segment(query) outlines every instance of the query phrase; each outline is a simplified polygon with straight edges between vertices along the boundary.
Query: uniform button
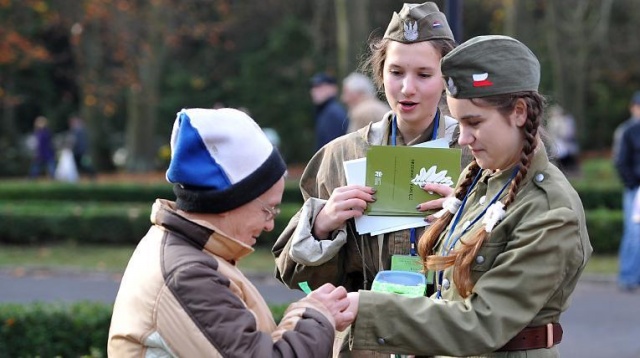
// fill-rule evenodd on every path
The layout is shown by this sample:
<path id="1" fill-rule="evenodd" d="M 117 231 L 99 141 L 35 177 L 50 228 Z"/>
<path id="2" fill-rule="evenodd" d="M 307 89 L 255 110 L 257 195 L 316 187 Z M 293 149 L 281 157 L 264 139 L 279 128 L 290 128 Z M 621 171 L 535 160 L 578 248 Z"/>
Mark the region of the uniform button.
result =
<path id="1" fill-rule="evenodd" d="M 480 255 L 476 257 L 476 260 L 475 260 L 477 264 L 481 264 L 484 263 L 485 259 L 483 256 Z"/>
<path id="2" fill-rule="evenodd" d="M 484 204 L 486 200 L 486 196 L 482 196 L 479 200 L 479 204 L 482 205 Z"/>
<path id="3" fill-rule="evenodd" d="M 377 344 L 383 345 L 387 344 L 386 343 L 384 339 L 382 338 L 378 338 L 377 342 L 379 343 Z"/>
<path id="4" fill-rule="evenodd" d="M 448 279 L 444 279 L 442 283 L 442 285 L 443 289 L 448 290 L 450 287 L 450 281 Z"/>
<path id="5" fill-rule="evenodd" d="M 537 175 L 536 173 L 535 180 L 540 183 L 541 182 L 545 179 L 545 177 L 543 173 L 538 173 Z"/>

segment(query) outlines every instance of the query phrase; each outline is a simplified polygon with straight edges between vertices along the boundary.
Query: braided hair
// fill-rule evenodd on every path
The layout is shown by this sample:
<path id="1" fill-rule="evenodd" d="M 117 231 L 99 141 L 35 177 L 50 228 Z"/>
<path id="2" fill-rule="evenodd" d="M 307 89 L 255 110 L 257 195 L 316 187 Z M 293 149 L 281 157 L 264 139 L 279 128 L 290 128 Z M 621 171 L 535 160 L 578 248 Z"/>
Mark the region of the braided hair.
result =
<path id="1" fill-rule="evenodd" d="M 471 294 L 474 284 L 471 278 L 471 267 L 482 245 L 488 240 L 490 235 L 481 227 L 472 232 L 468 237 L 460 239 L 461 247 L 452 251 L 446 256 L 438 256 L 434 251 L 436 243 L 455 215 L 447 211 L 441 217 L 431 224 L 421 237 L 418 246 L 418 251 L 423 263 L 424 270 L 440 271 L 454 265 L 453 278 L 454 282 L 461 296 L 465 298 Z M 522 181 L 527 175 L 535 150 L 538 144 L 538 131 L 543 117 L 544 99 L 538 92 L 519 92 L 510 94 L 471 99 L 472 103 L 478 106 L 494 108 L 505 117 L 512 113 L 519 99 L 524 100 L 527 110 L 527 118 L 522 129 L 524 137 L 524 141 L 517 173 L 510 184 L 508 193 L 503 203 L 505 210 L 514 202 Z M 481 169 L 474 158 L 467 168 L 467 174 L 453 194 L 459 200 L 463 200 L 471 183 Z"/>

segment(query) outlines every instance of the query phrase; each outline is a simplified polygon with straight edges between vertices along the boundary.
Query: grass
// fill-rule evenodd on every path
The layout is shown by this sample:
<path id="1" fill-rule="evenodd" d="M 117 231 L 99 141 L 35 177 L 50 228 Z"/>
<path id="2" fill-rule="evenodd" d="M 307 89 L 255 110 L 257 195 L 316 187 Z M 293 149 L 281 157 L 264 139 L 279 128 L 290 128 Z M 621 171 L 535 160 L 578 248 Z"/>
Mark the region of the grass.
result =
<path id="1" fill-rule="evenodd" d="M 84 271 L 123 272 L 130 257 L 135 247 L 130 246 L 111 246 L 101 245 L 81 246 L 69 244 L 62 244 L 53 246 L 26 246 L 0 245 L 0 268 L 28 267 L 49 268 L 71 268 Z"/>
<path id="2" fill-rule="evenodd" d="M 607 275 L 613 275 L 617 274 L 618 270 L 618 260 L 617 256 L 613 255 L 600 255 L 598 256 L 592 256 L 587 265 L 585 269 L 586 273 L 594 274 Z"/>
<path id="3" fill-rule="evenodd" d="M 98 271 L 102 272 L 119 273 L 123 272 L 134 248 L 133 246 L 109 246 L 99 245 L 83 246 L 68 244 L 62 244 L 53 246 L 40 247 L 0 245 L 0 268 L 27 268 L 31 267 L 56 269 L 69 268 L 81 271 L 92 272 Z M 271 273 L 274 269 L 274 260 L 269 248 L 259 248 L 252 254 L 239 262 L 239 267 L 246 272 L 260 272 Z M 618 266 L 617 257 L 612 255 L 592 256 L 584 272 L 593 274 L 610 275 L 617 273 Z"/>
<path id="4" fill-rule="evenodd" d="M 72 269 L 89 272 L 96 271 L 114 273 L 123 272 L 135 247 L 131 246 L 96 245 L 86 245 L 61 244 L 55 245 L 38 247 L 34 246 L 0 245 L 0 269 L 15 268 L 28 268 Z M 272 272 L 274 268 L 274 258 L 268 249 L 259 248 L 256 252 L 240 261 L 239 265 L 241 269 L 252 272 Z"/>

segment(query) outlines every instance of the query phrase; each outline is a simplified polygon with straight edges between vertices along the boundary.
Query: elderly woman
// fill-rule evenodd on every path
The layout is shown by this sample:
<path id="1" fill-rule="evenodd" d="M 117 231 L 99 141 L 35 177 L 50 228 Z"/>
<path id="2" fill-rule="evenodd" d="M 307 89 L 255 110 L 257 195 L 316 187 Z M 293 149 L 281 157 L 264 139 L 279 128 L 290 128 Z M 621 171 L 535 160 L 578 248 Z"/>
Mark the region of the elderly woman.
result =
<path id="1" fill-rule="evenodd" d="M 272 230 L 284 189 L 285 163 L 254 121 L 244 113 L 233 109 L 187 109 L 178 113 L 171 138 L 172 158 L 167 174 L 168 181 L 175 184 L 176 202 L 159 199 L 154 203 L 151 217 L 152 227 L 138 245 L 129 262 L 115 302 L 108 341 L 108 355 L 116 357 L 145 356 L 172 356 L 189 357 L 240 356 L 325 357 L 330 355 L 335 330 L 343 330 L 354 316 L 345 311 L 348 305 L 346 290 L 329 284 L 323 286 L 289 307 L 279 325 L 275 323 L 267 305 L 257 290 L 238 269 L 237 262 L 253 252 L 252 248 L 261 232 Z"/>

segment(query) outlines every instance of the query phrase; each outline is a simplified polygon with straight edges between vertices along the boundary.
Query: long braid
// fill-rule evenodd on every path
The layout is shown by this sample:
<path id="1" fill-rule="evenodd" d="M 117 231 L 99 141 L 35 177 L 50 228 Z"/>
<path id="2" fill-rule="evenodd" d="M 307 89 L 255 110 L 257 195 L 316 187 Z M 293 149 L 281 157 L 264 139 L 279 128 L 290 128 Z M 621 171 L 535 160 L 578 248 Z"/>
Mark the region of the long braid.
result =
<path id="1" fill-rule="evenodd" d="M 544 101 L 543 97 L 533 91 L 527 93 L 515 94 L 505 101 L 500 95 L 486 101 L 490 103 L 503 103 L 503 105 L 497 105 L 499 111 L 504 114 L 513 111 L 517 101 L 520 97 L 525 101 L 527 108 L 527 118 L 523 128 L 524 140 L 518 172 L 510 184 L 508 195 L 504 201 L 505 211 L 515 200 L 516 195 L 520 188 L 522 181 L 526 176 L 531 163 L 538 140 L 537 135 L 540 123 Z M 472 292 L 474 284 L 471 277 L 471 268 L 480 249 L 490 235 L 482 227 L 477 229 L 471 237 L 466 239 L 461 239 L 461 246 L 459 250 L 452 255 L 455 256 L 453 278 L 454 282 L 461 296 L 464 298 L 468 297 Z"/>
<path id="2" fill-rule="evenodd" d="M 506 208 L 514 201 L 521 182 L 527 175 L 538 141 L 537 136 L 538 130 L 542 116 L 542 102 L 535 103 L 543 97 L 528 96 L 523 98 L 526 102 L 527 106 L 527 120 L 524 126 L 524 132 L 525 140 L 521 154 L 520 162 L 520 169 L 510 186 L 508 195 L 504 202 Z"/>
<path id="3" fill-rule="evenodd" d="M 440 236 L 452 219 L 454 215 L 447 211 L 445 214 L 431 224 L 429 228 L 423 233 L 418 243 L 418 253 L 422 260 L 425 271 L 430 270 L 436 270 L 443 265 L 447 267 L 454 263 L 450 258 L 435 255 L 433 251 L 437 241 Z M 462 200 L 466 194 L 468 188 L 480 169 L 479 164 L 474 160 L 469 164 L 466 176 L 454 193 L 454 195 L 457 199 Z"/>

